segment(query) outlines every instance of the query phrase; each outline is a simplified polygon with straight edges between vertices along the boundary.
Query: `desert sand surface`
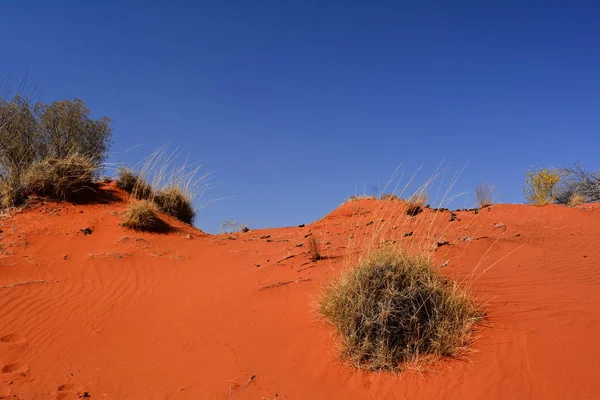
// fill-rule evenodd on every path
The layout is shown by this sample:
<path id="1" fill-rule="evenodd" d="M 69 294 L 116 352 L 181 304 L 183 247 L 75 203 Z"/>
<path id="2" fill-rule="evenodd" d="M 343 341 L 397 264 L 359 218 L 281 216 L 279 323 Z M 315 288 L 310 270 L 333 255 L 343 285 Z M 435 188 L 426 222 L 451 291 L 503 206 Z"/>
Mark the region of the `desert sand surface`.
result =
<path id="1" fill-rule="evenodd" d="M 600 204 L 579 207 L 512 205 L 496 205 L 477 211 L 426 210 L 413 218 L 401 213 L 401 202 L 364 199 L 345 202 L 322 219 L 304 226 L 210 235 L 163 215 L 173 230 L 164 234 L 134 232 L 119 226 L 119 215 L 127 206 L 126 195 L 108 184 L 103 189 L 115 197 L 96 204 L 76 204 L 39 201 L 29 208 L 3 215 L 0 221 L 0 398 L 15 399 L 561 399 L 596 398 L 600 392 L 597 366 L 600 361 Z M 339 361 L 334 331 L 318 318 L 313 305 L 323 283 L 348 265 L 375 232 L 409 243 L 444 236 L 433 256 L 443 275 L 468 283 L 472 295 L 483 305 L 488 317 L 477 330 L 470 355 L 461 359 L 441 362 L 434 371 L 391 373 L 360 371 Z M 325 259 L 312 262 L 305 244 L 310 233 L 322 242 Z"/>

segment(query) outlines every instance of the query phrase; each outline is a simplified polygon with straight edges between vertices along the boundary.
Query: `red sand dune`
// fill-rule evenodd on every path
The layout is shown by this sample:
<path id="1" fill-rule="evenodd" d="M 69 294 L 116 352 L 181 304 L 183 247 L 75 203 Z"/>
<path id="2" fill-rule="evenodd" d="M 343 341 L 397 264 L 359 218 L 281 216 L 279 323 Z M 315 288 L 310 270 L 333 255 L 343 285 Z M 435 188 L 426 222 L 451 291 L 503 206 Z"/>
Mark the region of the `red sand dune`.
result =
<path id="1" fill-rule="evenodd" d="M 35 399 L 327 399 L 481 399 L 555 399 L 596 398 L 600 392 L 597 366 L 600 361 L 600 246 L 600 208 L 597 204 L 583 207 L 496 205 L 478 212 L 456 211 L 457 219 L 450 222 L 450 213 L 428 210 L 413 218 L 399 217 L 401 202 L 366 200 L 347 202 L 322 220 L 305 226 L 212 236 L 168 218 L 175 230 L 167 234 L 138 233 L 119 227 L 119 214 L 126 206 L 123 193 L 115 192 L 121 200 L 104 204 L 80 205 L 47 202 L 0 220 L 0 398 Z M 450 262 L 441 273 L 464 281 L 478 264 L 471 291 L 489 313 L 466 359 L 442 362 L 434 373 L 366 373 L 340 363 L 331 329 L 316 317 L 312 304 L 323 281 L 349 264 L 348 257 L 379 228 L 408 242 L 423 239 L 425 227 L 450 243 L 435 250 L 435 263 Z M 312 263 L 306 251 L 306 234 L 312 233 L 325 242 L 325 259 Z M 393 224 L 380 221 L 387 217 L 401 222 Z M 402 237 L 412 229 L 414 236 Z"/>

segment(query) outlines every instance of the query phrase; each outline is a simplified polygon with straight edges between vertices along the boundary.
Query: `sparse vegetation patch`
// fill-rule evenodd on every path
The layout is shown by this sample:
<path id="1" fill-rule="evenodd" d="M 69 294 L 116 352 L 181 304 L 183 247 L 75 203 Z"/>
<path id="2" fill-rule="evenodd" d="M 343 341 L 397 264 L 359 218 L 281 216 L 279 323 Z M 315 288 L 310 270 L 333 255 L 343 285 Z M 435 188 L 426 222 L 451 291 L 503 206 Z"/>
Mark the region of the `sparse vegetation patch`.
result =
<path id="1" fill-rule="evenodd" d="M 360 368 L 371 370 L 401 370 L 406 363 L 461 355 L 466 349 L 474 326 L 484 315 L 457 284 L 440 276 L 425 257 L 411 255 L 394 248 L 386 248 L 372 253 L 333 281 L 325 288 L 317 309 L 337 331 L 341 340 L 343 358 Z"/>
<path id="2" fill-rule="evenodd" d="M 96 166 L 95 161 L 92 157 L 76 154 L 72 154 L 62 158 L 51 157 L 33 163 L 25 171 L 21 179 L 22 191 L 27 194 L 33 194 L 61 200 L 75 200 L 82 197 L 86 191 L 92 191 L 93 180 L 95 176 Z"/>
<path id="3" fill-rule="evenodd" d="M 317 238 L 313 235 L 311 235 L 308 239 L 308 252 L 311 260 L 316 261 L 321 260 L 323 257 L 321 253 L 321 247 L 320 243 Z"/>
<path id="4" fill-rule="evenodd" d="M 526 184 L 524 188 L 525 196 L 530 203 L 541 205 L 555 202 L 558 196 L 558 184 L 560 181 L 560 176 L 557 171 L 550 169 L 541 169 L 537 171 L 527 171 Z"/>
<path id="5" fill-rule="evenodd" d="M 418 194 L 411 197 L 407 202 L 405 211 L 407 215 L 411 216 L 415 216 L 422 212 L 425 205 L 427 201 L 427 196 L 424 194 Z"/>
<path id="6" fill-rule="evenodd" d="M 184 222 L 191 224 L 194 220 L 196 214 L 192 204 L 192 200 L 189 195 L 185 194 L 178 186 L 169 186 L 157 192 L 154 198 L 154 200 L 160 210 Z"/>
<path id="7" fill-rule="evenodd" d="M 477 204 L 480 208 L 484 208 L 490 206 L 493 202 L 493 197 L 494 187 L 487 184 L 479 185 L 476 189 L 476 200 Z"/>
<path id="8" fill-rule="evenodd" d="M 123 220 L 121 224 L 123 226 L 131 229 L 145 231 L 159 231 L 163 229 L 165 224 L 162 220 L 160 220 L 156 206 L 152 201 L 146 200 L 140 200 L 131 203 L 128 207 L 123 216 Z"/>

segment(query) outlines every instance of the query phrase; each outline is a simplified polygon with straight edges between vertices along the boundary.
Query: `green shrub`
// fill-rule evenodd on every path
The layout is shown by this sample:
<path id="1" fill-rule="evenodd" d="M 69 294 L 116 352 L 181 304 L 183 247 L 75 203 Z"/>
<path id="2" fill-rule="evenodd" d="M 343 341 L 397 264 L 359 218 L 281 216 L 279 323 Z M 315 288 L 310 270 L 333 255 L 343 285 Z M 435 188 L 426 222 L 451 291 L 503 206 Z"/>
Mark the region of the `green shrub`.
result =
<path id="1" fill-rule="evenodd" d="M 67 198 L 80 188 L 81 184 L 102 165 L 110 145 L 111 134 L 110 119 L 105 117 L 95 120 L 90 117 L 90 111 L 80 99 L 53 102 L 49 105 L 40 102 L 33 104 L 30 99 L 20 96 L 16 96 L 11 100 L 0 99 L 0 180 L 3 186 L 2 205 L 19 202 L 24 194 L 33 193 L 60 198 Z M 69 183 L 64 181 L 72 178 L 76 181 Z M 15 191 L 11 195 L 8 190 Z"/>

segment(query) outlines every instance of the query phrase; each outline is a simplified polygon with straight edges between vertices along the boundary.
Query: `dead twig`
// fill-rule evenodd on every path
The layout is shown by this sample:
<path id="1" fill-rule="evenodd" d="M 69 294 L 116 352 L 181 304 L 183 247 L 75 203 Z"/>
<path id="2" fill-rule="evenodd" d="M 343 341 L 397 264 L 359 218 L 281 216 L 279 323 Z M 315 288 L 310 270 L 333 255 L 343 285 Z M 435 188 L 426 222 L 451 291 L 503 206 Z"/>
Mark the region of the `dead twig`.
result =
<path id="1" fill-rule="evenodd" d="M 293 255 L 289 255 L 280 260 L 275 263 L 278 264 L 282 262 L 292 258 L 296 256 L 297 255 L 291 254 Z"/>
<path id="2" fill-rule="evenodd" d="M 251 375 L 244 385 L 239 385 L 235 382 L 236 380 L 242 378 L 240 377 L 239 377 L 229 381 L 230 382 L 229 391 L 229 396 L 227 397 L 231 397 L 234 391 L 240 389 L 244 389 L 248 387 L 254 380 L 256 376 L 257 375 Z"/>
<path id="3" fill-rule="evenodd" d="M 19 286 L 31 284 L 40 283 L 53 283 L 60 282 L 57 280 L 53 280 L 49 281 L 43 280 L 39 280 L 35 281 L 19 282 L 14 284 L 2 286 L 0 286 L 0 289 L 4 289 L 13 288 Z"/>
<path id="4" fill-rule="evenodd" d="M 299 272 L 297 273 L 304 271 L 308 269 L 314 268 L 316 265 L 316 263 L 312 265 L 304 268 L 302 268 L 296 271 Z"/>
<path id="5" fill-rule="evenodd" d="M 260 291 L 281 286 L 293 283 L 305 282 L 312 281 L 311 277 L 306 279 L 301 279 L 290 281 L 286 281 L 280 282 L 262 287 L 259 289 L 257 290 Z"/>

